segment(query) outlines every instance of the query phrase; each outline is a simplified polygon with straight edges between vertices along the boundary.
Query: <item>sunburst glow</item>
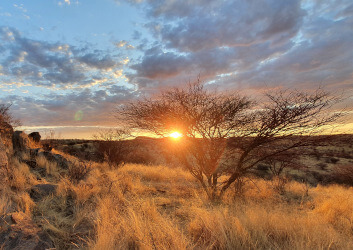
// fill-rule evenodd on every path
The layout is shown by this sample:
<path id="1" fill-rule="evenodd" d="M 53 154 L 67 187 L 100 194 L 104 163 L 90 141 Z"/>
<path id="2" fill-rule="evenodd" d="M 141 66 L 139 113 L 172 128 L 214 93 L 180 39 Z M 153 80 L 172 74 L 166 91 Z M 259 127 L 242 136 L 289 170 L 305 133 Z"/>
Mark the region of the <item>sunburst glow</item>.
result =
<path id="1" fill-rule="evenodd" d="M 182 135 L 182 134 L 177 131 L 174 132 L 169 135 L 169 136 L 174 139 L 178 139 L 183 136 Z"/>

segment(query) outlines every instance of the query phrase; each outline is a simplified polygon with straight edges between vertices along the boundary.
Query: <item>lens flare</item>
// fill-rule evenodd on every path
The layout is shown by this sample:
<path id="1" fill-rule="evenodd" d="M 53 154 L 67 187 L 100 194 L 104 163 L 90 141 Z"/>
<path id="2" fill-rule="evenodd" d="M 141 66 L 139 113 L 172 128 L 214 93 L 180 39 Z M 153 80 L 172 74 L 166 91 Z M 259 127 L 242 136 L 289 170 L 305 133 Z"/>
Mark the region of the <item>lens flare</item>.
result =
<path id="1" fill-rule="evenodd" d="M 74 117 L 75 121 L 81 121 L 83 117 L 83 112 L 80 110 L 76 112 Z"/>

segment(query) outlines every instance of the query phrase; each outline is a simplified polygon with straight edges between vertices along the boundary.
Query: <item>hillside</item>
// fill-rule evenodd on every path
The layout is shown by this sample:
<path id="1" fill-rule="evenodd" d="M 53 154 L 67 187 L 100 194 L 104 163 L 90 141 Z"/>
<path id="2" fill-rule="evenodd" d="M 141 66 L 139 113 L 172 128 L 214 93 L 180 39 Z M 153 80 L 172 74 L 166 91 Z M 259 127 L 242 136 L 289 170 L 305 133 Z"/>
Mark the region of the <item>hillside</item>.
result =
<path id="1" fill-rule="evenodd" d="M 351 208 L 353 204 L 353 188 L 335 185 L 312 187 L 306 182 L 287 181 L 283 187 L 282 193 L 277 191 L 278 184 L 276 179 L 268 180 L 252 176 L 247 177 L 226 193 L 222 200 L 211 202 L 193 177 L 186 171 L 180 168 L 157 165 L 125 164 L 119 167 L 109 166 L 106 162 L 100 163 L 83 161 L 54 149 L 50 153 L 35 149 L 29 142 L 21 151 L 11 155 L 8 166 L 1 167 L 0 204 L 0 240 L 2 249 L 75 249 L 79 248 L 98 249 L 233 249 L 320 249 L 324 248 L 349 249 L 353 247 L 353 214 Z"/>
<path id="2" fill-rule="evenodd" d="M 122 163 L 132 163 L 161 165 L 176 166 L 180 165 L 174 154 L 173 146 L 177 147 L 180 142 L 176 142 L 169 138 L 160 138 L 138 137 L 132 140 L 119 141 L 79 140 L 56 140 L 52 142 L 58 150 L 86 161 L 91 161 L 102 162 L 107 161 L 107 157 L 106 153 L 112 155 L 110 164 L 114 165 Z M 343 184 L 348 184 L 353 183 L 353 179 L 344 177 L 338 173 L 345 171 L 353 166 L 353 149 L 352 147 L 353 135 L 347 135 L 339 135 L 317 136 L 322 142 L 317 145 L 305 149 L 295 161 L 295 165 L 291 167 L 286 167 L 283 172 L 288 178 L 296 180 L 300 182 L 304 181 L 309 183 L 312 186 L 319 184 L 325 185 L 330 183 Z M 272 178 L 272 174 L 269 164 L 260 163 L 252 172 L 253 175 L 268 179 Z M 237 138 L 229 138 L 227 143 L 230 144 Z M 298 136 L 297 140 L 301 140 Z"/>

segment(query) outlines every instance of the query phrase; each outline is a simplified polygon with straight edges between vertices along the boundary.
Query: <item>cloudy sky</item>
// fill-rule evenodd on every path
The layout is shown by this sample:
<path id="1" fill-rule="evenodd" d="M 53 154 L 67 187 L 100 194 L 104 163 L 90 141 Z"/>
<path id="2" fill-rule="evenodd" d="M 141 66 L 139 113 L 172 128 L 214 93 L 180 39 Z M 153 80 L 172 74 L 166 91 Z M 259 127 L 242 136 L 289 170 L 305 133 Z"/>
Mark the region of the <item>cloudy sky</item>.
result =
<path id="1" fill-rule="evenodd" d="M 288 0 L 284 1 L 272 0 L 183 0 L 37 0 L 0 0 L 0 102 L 12 104 L 12 113 L 22 121 L 23 129 L 43 132 L 53 129 L 63 138 L 78 138 L 89 137 L 100 127 L 114 126 L 113 109 L 119 104 L 156 93 L 171 86 L 181 86 L 200 77 L 207 86 L 222 91 L 241 91 L 255 96 L 259 93 L 274 88 L 314 89 L 321 86 L 331 91 L 342 92 L 347 96 L 353 94 L 353 2 L 349 0 Z"/>

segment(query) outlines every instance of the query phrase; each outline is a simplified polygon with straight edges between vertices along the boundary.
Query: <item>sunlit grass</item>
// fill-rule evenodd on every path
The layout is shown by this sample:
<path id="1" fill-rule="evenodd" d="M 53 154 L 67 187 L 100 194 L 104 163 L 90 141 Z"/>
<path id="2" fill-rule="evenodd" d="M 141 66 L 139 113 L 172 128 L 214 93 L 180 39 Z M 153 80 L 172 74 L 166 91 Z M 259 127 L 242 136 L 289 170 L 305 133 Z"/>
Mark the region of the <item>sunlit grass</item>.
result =
<path id="1" fill-rule="evenodd" d="M 190 173 L 180 168 L 174 167 L 133 164 L 126 164 L 118 168 L 112 168 L 105 164 L 90 164 L 92 168 L 82 180 L 73 183 L 62 171 L 59 179 L 50 179 L 58 185 L 56 193 L 34 203 L 27 192 L 31 186 L 38 183 L 34 178 L 29 168 L 18 161 L 12 159 L 14 179 L 9 180 L 10 186 L 0 184 L 0 217 L 14 211 L 22 211 L 31 216 L 36 223 L 49 234 L 57 248 L 120 249 L 132 248 L 147 249 L 324 249 L 332 248 L 339 249 L 351 249 L 353 245 L 353 216 L 352 212 L 353 202 L 352 189 L 336 185 L 324 187 L 311 188 L 304 184 L 296 182 L 289 182 L 282 196 L 275 190 L 272 182 L 260 179 L 245 180 L 242 196 L 235 196 L 234 189 L 230 189 L 220 202 L 210 202 L 198 183 Z M 55 175 L 56 168 L 46 168 L 47 162 L 43 159 L 39 159 L 38 164 Z"/>

